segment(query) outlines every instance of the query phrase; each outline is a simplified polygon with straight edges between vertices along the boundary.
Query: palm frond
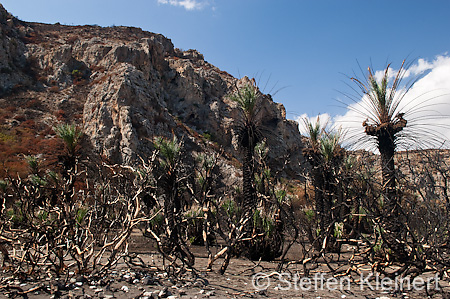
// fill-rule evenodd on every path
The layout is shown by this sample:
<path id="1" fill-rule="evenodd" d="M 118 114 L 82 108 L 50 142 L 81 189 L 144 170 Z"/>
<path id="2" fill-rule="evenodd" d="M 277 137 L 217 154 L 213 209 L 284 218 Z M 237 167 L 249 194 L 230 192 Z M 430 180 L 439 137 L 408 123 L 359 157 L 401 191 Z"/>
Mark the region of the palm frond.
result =
<path id="1" fill-rule="evenodd" d="M 83 133 L 77 126 L 73 125 L 66 124 L 62 124 L 55 127 L 54 130 L 58 137 L 62 139 L 68 151 L 71 155 L 75 154 L 77 145 L 78 145 Z"/>
<path id="2" fill-rule="evenodd" d="M 165 168 L 169 167 L 170 168 L 174 167 L 181 152 L 182 142 L 177 140 L 179 139 L 174 135 L 171 140 L 163 137 L 157 137 L 154 142 L 154 146 L 159 152 L 162 157 L 160 160 L 160 164 Z"/>

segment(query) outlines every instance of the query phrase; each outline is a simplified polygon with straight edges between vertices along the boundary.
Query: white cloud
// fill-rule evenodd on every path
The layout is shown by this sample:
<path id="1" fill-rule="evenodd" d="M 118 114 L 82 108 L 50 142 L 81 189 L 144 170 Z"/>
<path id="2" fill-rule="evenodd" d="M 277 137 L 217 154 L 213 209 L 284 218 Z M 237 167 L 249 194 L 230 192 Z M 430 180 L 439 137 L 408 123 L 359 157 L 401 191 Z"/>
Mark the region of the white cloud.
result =
<path id="1" fill-rule="evenodd" d="M 158 1 L 159 4 L 168 4 L 170 5 L 183 7 L 187 10 L 192 10 L 201 9 L 210 3 L 206 0 L 158 0 Z"/>
<path id="2" fill-rule="evenodd" d="M 308 134 L 308 129 L 307 131 L 305 120 L 312 124 L 314 126 L 317 122 L 318 119 L 322 127 L 325 126 L 328 128 L 333 122 L 331 117 L 328 113 L 324 113 L 317 116 L 310 117 L 306 114 L 301 115 L 295 119 L 299 124 L 299 129 L 301 134 L 307 136 Z"/>
<path id="3" fill-rule="evenodd" d="M 412 79 L 419 78 L 405 95 L 395 113 L 405 113 L 404 117 L 407 121 L 407 126 L 401 134 L 398 150 L 436 147 L 441 145 L 445 141 L 444 147 L 450 148 L 450 56 L 438 56 L 432 61 L 421 59 L 411 65 L 405 74 L 405 83 Z M 348 110 L 345 114 L 332 117 L 324 113 L 335 126 L 340 126 L 347 131 L 347 146 L 359 149 L 376 150 L 375 144 L 367 142 L 368 138 L 364 133 L 363 122 L 368 118 L 369 108 L 366 97 L 358 98 L 356 101 L 348 106 Z M 301 118 L 306 117 L 314 121 L 315 116 L 302 115 L 298 120 L 300 130 L 303 134 Z M 392 78 L 396 74 L 396 70 L 390 69 L 388 75 Z M 375 72 L 376 79 L 380 77 L 385 71 L 379 71 Z M 397 95 L 401 96 L 401 92 Z"/>

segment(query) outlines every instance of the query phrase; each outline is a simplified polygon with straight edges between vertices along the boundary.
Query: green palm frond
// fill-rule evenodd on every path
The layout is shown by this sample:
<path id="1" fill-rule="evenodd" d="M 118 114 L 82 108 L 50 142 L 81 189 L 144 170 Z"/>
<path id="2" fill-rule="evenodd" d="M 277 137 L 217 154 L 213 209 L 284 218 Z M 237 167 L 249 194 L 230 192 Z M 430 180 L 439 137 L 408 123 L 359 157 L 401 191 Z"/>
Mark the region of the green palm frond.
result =
<path id="1" fill-rule="evenodd" d="M 217 157 L 213 154 L 214 155 L 208 155 L 204 153 L 199 153 L 199 154 L 195 156 L 195 157 L 201 168 L 202 169 L 206 171 L 208 171 L 212 168 L 213 168 L 216 163 L 216 161 Z"/>
<path id="2" fill-rule="evenodd" d="M 260 98 L 258 88 L 253 79 L 252 82 L 245 85 L 232 94 L 228 96 L 229 99 L 237 103 L 237 107 L 240 114 L 236 120 L 235 118 L 236 125 L 235 127 L 237 135 L 239 139 L 239 144 L 242 149 L 249 149 L 253 150 L 256 145 L 262 138 L 260 119 L 261 106 L 259 103 Z"/>
<path id="3" fill-rule="evenodd" d="M 351 78 L 358 86 L 367 98 L 368 108 L 368 125 L 373 125 L 378 126 L 392 122 L 398 112 L 398 108 L 406 91 L 400 88 L 401 82 L 406 72 L 404 60 L 399 69 L 395 75 L 394 80 L 390 80 L 389 72 L 390 70 L 390 64 L 387 66 L 380 80 L 377 80 L 376 76 L 369 66 L 368 71 L 367 82 L 363 82 L 355 78 Z"/>
<path id="4" fill-rule="evenodd" d="M 269 150 L 269 149 L 267 145 L 266 140 L 264 140 L 256 144 L 255 149 L 255 153 L 259 160 L 265 160 L 267 157 Z"/>
<path id="5" fill-rule="evenodd" d="M 306 130 L 307 136 L 310 140 L 312 148 L 314 149 L 318 149 L 319 147 L 320 141 L 324 132 L 327 123 L 323 124 L 322 124 L 320 119 L 320 115 L 318 115 L 315 123 L 313 123 L 307 118 L 303 118 L 304 126 Z"/>
<path id="6" fill-rule="evenodd" d="M 326 162 L 327 162 L 331 161 L 336 154 L 336 151 L 340 148 L 340 144 L 342 140 L 343 136 L 343 134 L 341 130 L 337 130 L 329 133 L 323 134 L 321 139 L 320 140 L 320 151 Z"/>
<path id="7" fill-rule="evenodd" d="M 66 124 L 62 124 L 55 127 L 54 130 L 58 137 L 62 139 L 69 153 L 69 154 L 73 155 L 76 153 L 76 149 L 83 134 L 83 133 L 77 126 L 73 125 Z"/>
<path id="8" fill-rule="evenodd" d="M 176 163 L 181 152 L 182 142 L 178 140 L 175 134 L 171 140 L 163 137 L 156 137 L 154 144 L 155 148 L 158 150 L 162 157 L 160 161 L 161 166 L 165 168 L 170 168 L 174 167 Z"/>
<path id="9" fill-rule="evenodd" d="M 246 85 L 230 96 L 229 98 L 237 103 L 239 107 L 243 112 L 245 116 L 247 121 L 253 120 L 255 115 L 256 109 L 255 109 L 258 96 L 257 91 L 257 87 L 250 84 L 246 84 Z"/>
<path id="10" fill-rule="evenodd" d="M 39 160 L 35 157 L 37 156 L 25 156 L 25 159 L 27 163 L 29 168 L 30 168 L 32 174 L 38 174 L 40 165 Z"/>

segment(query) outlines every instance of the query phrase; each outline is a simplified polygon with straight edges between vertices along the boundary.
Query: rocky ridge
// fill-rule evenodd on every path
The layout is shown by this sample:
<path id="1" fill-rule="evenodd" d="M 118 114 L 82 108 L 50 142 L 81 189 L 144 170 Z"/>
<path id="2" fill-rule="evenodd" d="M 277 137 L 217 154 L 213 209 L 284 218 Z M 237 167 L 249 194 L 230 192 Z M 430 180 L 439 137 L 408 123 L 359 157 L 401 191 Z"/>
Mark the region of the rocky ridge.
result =
<path id="1" fill-rule="evenodd" d="M 0 28 L 2 36 L 0 51 L 1 106 L 13 105 L 17 108 L 13 114 L 3 118 L 3 129 L 20 124 L 17 115 L 23 115 L 37 123 L 36 127 L 53 126 L 59 122 L 74 122 L 82 125 L 94 150 L 116 163 L 132 164 L 149 154 L 154 136 L 170 136 L 174 133 L 184 141 L 188 152 L 211 151 L 222 153 L 224 168 L 232 168 L 233 160 L 240 159 L 235 130 L 238 111 L 235 103 L 228 99 L 227 95 L 247 82 L 248 78 L 237 79 L 207 62 L 201 54 L 194 50 L 183 51 L 176 49 L 170 40 L 161 35 L 130 27 L 70 26 L 56 24 L 25 23 L 16 19 L 0 6 Z M 303 158 L 301 152 L 302 142 L 297 123 L 287 119 L 283 105 L 274 102 L 270 95 L 263 95 L 259 104 L 262 128 L 266 133 L 270 154 L 271 165 L 279 171 L 286 158 L 290 160 L 282 172 L 292 178 L 300 175 Z M 31 106 L 30 101 L 39 102 Z"/>

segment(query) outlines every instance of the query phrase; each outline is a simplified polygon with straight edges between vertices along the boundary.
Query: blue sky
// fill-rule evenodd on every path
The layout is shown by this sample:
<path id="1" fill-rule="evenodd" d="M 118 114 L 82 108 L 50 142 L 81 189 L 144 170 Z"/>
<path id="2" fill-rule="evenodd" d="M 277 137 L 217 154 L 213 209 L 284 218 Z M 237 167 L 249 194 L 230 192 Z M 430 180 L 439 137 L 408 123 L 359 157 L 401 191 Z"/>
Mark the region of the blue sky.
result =
<path id="1" fill-rule="evenodd" d="M 354 70 L 359 71 L 358 62 L 364 69 L 370 64 L 376 69 L 382 69 L 391 61 L 394 68 L 398 68 L 405 57 L 414 62 L 420 58 L 431 65 L 439 57 L 447 58 L 450 47 L 450 20 L 448 16 L 450 1 L 410 1 L 318 0 L 161 0 L 80 0 L 74 1 L 2 0 L 3 6 L 20 20 L 73 25 L 96 24 L 101 26 L 122 25 L 139 27 L 145 30 L 162 34 L 171 39 L 176 47 L 186 49 L 194 48 L 203 53 L 207 61 L 237 77 L 247 75 L 259 79 L 259 85 L 268 93 L 281 89 L 273 98 L 284 104 L 289 118 L 295 119 L 300 115 L 312 116 L 327 113 L 332 117 L 346 113 L 345 107 L 337 101 L 343 97 L 340 93 L 350 91 L 346 83 L 352 84 L 345 75 L 351 76 Z"/>

